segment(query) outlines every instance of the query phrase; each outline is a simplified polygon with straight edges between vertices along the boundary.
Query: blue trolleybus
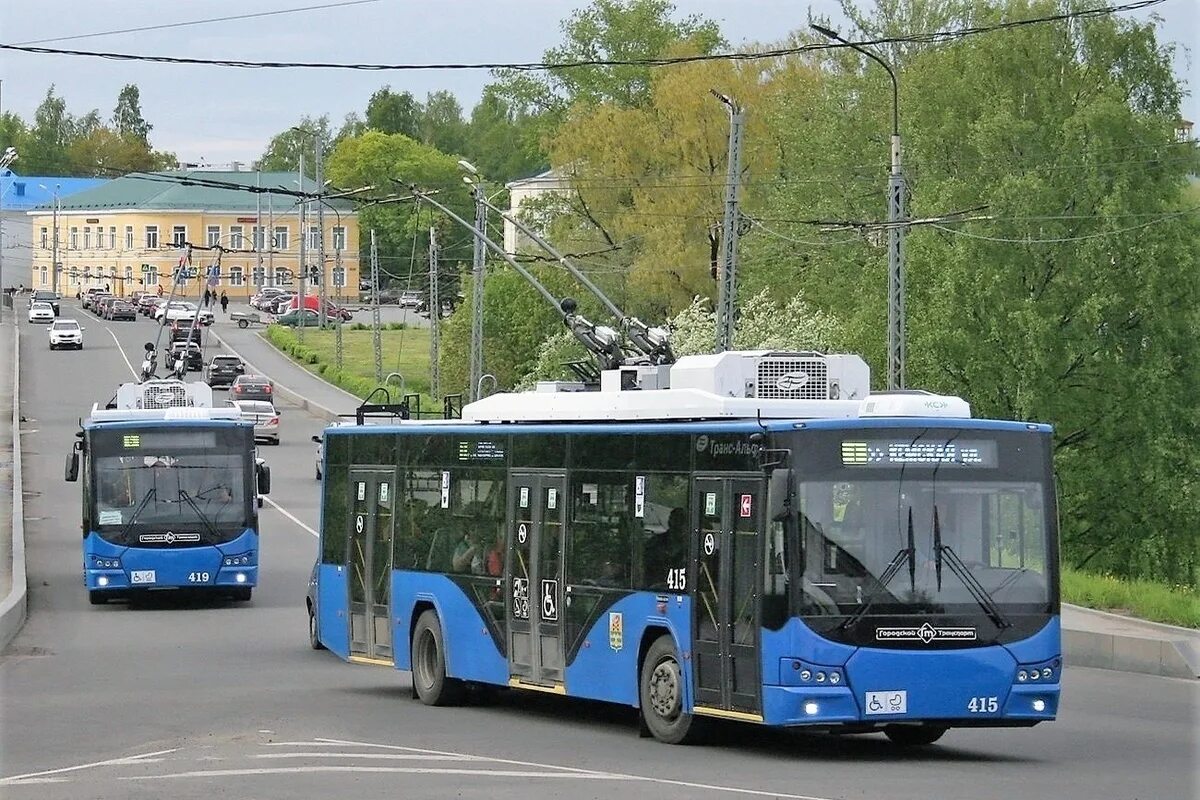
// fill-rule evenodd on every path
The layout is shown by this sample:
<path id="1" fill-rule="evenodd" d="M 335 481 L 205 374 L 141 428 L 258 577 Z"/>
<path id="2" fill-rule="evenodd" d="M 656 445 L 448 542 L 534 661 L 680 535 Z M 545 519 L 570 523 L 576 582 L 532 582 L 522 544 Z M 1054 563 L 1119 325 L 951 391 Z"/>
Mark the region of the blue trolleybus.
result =
<path id="1" fill-rule="evenodd" d="M 1056 509 L 1048 425 L 973 419 L 964 400 L 920 392 L 868 394 L 869 373 L 860 358 L 803 353 L 729 352 L 681 359 L 672 366 L 628 368 L 603 374 L 600 392 L 543 384 L 536 392 L 496 395 L 466 406 L 461 420 L 345 425 L 326 429 L 320 553 L 308 599 L 311 644 L 353 661 L 410 670 L 415 694 L 427 704 L 453 704 L 469 684 L 487 684 L 609 701 L 639 708 L 645 730 L 667 743 L 687 741 L 711 718 L 854 733 L 880 731 L 900 745 L 932 744 L 950 727 L 1023 727 L 1054 719 L 1058 708 L 1061 668 Z"/>
<path id="2" fill-rule="evenodd" d="M 238 600 L 250 600 L 258 575 L 259 537 L 256 496 L 269 492 L 269 468 L 255 457 L 252 425 L 240 421 L 236 409 L 212 408 L 212 390 L 205 384 L 153 379 L 144 383 L 122 385 L 106 408 L 94 407 L 66 463 L 66 480 L 78 481 L 82 456 L 82 519 L 84 580 L 92 605 L 153 590 L 192 588 L 229 595 Z"/>

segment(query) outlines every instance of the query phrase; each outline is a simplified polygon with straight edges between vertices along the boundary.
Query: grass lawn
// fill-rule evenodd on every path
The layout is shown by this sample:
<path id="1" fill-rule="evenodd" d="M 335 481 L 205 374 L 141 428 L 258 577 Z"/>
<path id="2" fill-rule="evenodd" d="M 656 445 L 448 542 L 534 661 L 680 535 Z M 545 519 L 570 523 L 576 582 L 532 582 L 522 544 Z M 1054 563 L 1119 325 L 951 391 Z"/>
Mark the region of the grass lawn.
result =
<path id="1" fill-rule="evenodd" d="M 303 345 L 299 341 L 296 329 L 272 325 L 268 327 L 265 335 L 267 340 L 309 370 L 360 398 L 365 396 L 378 385 L 375 374 L 372 331 L 343 328 L 343 369 L 339 372 L 335 366 L 335 331 L 329 330 L 305 329 Z M 429 331 L 423 328 L 381 330 L 382 371 L 385 377 L 395 371 L 403 377 L 405 392 L 422 394 L 421 406 L 423 410 L 434 408 L 429 397 Z"/>
<path id="2" fill-rule="evenodd" d="M 1173 587 L 1163 583 L 1141 580 L 1126 580 L 1077 571 L 1064 567 L 1062 573 L 1062 599 L 1066 602 L 1086 607 L 1123 613 L 1139 618 L 1193 628 L 1200 628 L 1200 593 L 1190 587 L 1182 586 Z"/>

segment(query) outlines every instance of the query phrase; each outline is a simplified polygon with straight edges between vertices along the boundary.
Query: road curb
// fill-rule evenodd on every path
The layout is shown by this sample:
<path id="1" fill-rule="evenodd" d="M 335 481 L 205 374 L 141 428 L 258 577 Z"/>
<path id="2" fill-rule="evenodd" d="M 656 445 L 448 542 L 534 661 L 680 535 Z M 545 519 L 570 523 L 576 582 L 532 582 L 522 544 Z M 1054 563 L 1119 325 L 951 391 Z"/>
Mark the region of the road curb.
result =
<path id="1" fill-rule="evenodd" d="M 12 530 L 12 571 L 10 592 L 0 603 L 0 650 L 4 649 L 25 623 L 27 611 L 27 581 L 25 557 L 22 460 L 20 430 L 20 386 L 19 323 L 14 319 L 13 347 L 14 351 L 13 364 L 12 439 L 13 455 L 12 478 L 13 489 Z"/>
<path id="2" fill-rule="evenodd" d="M 329 422 L 333 422 L 342 419 L 338 414 L 313 401 L 296 391 L 272 379 L 275 391 L 291 402 Z M 210 334 L 219 342 L 222 347 L 239 358 L 256 373 L 269 377 L 269 373 L 256 366 L 233 347 L 214 329 L 210 327 Z M 285 358 L 289 357 L 280 350 L 280 355 Z M 319 376 L 313 375 L 315 379 L 322 380 Z M 298 363 L 299 368 L 304 369 Z"/>

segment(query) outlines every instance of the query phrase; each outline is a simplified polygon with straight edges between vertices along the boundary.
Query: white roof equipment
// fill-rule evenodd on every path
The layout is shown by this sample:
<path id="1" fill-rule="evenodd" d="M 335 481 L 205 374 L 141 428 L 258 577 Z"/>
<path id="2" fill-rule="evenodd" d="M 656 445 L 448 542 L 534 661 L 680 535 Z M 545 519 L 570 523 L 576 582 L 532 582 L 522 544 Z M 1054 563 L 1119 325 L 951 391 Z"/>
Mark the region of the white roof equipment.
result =
<path id="1" fill-rule="evenodd" d="M 214 420 L 221 419 L 238 420 L 241 416 L 236 408 L 214 408 L 212 390 L 205 382 L 187 382 L 170 379 L 156 379 L 140 383 L 125 383 L 120 386 L 113 401 L 105 408 L 94 405 L 90 417 L 91 421 L 111 421 L 149 419 L 172 420 Z"/>

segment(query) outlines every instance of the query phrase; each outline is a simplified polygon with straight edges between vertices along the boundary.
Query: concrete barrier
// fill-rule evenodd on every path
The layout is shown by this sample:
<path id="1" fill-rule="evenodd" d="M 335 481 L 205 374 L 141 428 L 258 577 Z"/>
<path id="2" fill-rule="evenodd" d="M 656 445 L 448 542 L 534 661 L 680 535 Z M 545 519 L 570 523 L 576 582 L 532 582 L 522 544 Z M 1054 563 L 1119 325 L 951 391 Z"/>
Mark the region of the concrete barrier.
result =
<path id="1" fill-rule="evenodd" d="M 14 320 L 13 353 L 12 432 L 13 462 L 12 471 L 12 577 L 10 591 L 0 604 L 0 650 L 7 646 L 24 624 L 27 612 L 27 584 L 24 537 L 22 460 L 20 430 L 20 353 L 19 324 Z"/>

